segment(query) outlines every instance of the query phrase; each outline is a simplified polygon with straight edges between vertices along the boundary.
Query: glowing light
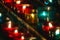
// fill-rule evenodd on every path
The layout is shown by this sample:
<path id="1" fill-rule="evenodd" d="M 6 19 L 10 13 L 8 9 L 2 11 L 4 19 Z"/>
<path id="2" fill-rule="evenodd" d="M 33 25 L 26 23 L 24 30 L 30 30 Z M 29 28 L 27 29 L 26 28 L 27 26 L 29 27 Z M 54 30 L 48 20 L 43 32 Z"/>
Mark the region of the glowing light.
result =
<path id="1" fill-rule="evenodd" d="M 44 16 L 46 16 L 46 12 L 44 10 L 42 14 Z"/>
<path id="2" fill-rule="evenodd" d="M 47 7 L 47 10 L 50 10 L 50 7 Z"/>
<path id="3" fill-rule="evenodd" d="M 50 22 L 49 25 L 50 28 L 53 27 L 53 26 Z"/>
<path id="4" fill-rule="evenodd" d="M 25 39 L 23 35 L 21 38 L 23 40 Z"/>
<path id="5" fill-rule="evenodd" d="M 52 3 L 52 0 L 50 0 L 48 1 Z"/>
<path id="6" fill-rule="evenodd" d="M 28 7 L 31 5 L 28 4 L 22 4 Z"/>
<path id="7" fill-rule="evenodd" d="M 27 7 L 31 6 L 28 4 L 21 4 L 23 5 L 22 8 L 23 13 L 25 13 L 29 12 Z"/>
<path id="8" fill-rule="evenodd" d="M 16 29 L 15 28 L 14 33 L 18 33 L 18 30 Z"/>
<path id="9" fill-rule="evenodd" d="M 26 9 L 26 5 L 23 5 L 23 9 Z"/>
<path id="10" fill-rule="evenodd" d="M 35 15 L 32 13 L 31 16 L 33 19 Z"/>
<path id="11" fill-rule="evenodd" d="M 17 3 L 15 4 L 20 4 L 22 2 L 19 0 L 15 2 Z"/>
<path id="12" fill-rule="evenodd" d="M 8 28 L 11 28 L 11 21 L 9 21 L 8 24 Z"/>
<path id="13" fill-rule="evenodd" d="M 49 17 L 47 17 L 47 22 L 49 22 Z"/>
<path id="14" fill-rule="evenodd" d="M 57 36 L 59 33 L 59 29 L 57 29 L 55 33 Z"/>
<path id="15" fill-rule="evenodd" d="M 32 8 L 32 12 L 35 12 L 34 8 L 33 10 Z"/>
<path id="16" fill-rule="evenodd" d="M 2 13 L 0 13 L 0 18 L 2 15 Z"/>

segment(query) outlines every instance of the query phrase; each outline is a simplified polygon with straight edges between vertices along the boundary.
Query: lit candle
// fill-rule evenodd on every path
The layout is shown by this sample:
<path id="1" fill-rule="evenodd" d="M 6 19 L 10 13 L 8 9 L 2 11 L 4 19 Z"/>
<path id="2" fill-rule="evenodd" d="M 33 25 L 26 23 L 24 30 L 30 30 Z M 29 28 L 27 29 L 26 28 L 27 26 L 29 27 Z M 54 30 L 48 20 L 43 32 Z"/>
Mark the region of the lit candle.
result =
<path id="1" fill-rule="evenodd" d="M 24 14 L 26 7 L 26 5 L 23 5 L 22 10 Z"/>
<path id="2" fill-rule="evenodd" d="M 19 37 L 19 34 L 17 29 L 16 29 L 12 32 L 10 32 L 9 37 L 13 37 L 14 38 Z"/>
<path id="3" fill-rule="evenodd" d="M 19 0 L 15 2 L 17 3 L 15 4 L 20 4 L 22 2 Z"/>
<path id="4" fill-rule="evenodd" d="M 18 34 L 18 30 L 16 28 L 14 31 L 15 34 Z"/>
<path id="5" fill-rule="evenodd" d="M 22 36 L 18 38 L 14 38 L 14 40 L 24 40 L 25 39 L 24 36 Z"/>
<path id="6" fill-rule="evenodd" d="M 11 28 L 11 21 L 9 21 L 8 24 L 8 28 Z"/>
<path id="7" fill-rule="evenodd" d="M 20 40 L 24 40 L 25 39 L 24 36 L 21 36 Z"/>
<path id="8" fill-rule="evenodd" d="M 26 8 L 26 5 L 23 5 L 23 10 L 27 9 Z"/>
<path id="9" fill-rule="evenodd" d="M 6 27 L 5 26 L 4 31 L 10 32 L 14 30 L 14 27 L 13 29 L 11 24 L 13 23 L 10 21 L 8 23 L 8 27 Z"/>
<path id="10" fill-rule="evenodd" d="M 15 38 L 16 37 L 20 37 L 18 36 L 20 35 L 17 29 L 15 29 L 13 34 Z"/>

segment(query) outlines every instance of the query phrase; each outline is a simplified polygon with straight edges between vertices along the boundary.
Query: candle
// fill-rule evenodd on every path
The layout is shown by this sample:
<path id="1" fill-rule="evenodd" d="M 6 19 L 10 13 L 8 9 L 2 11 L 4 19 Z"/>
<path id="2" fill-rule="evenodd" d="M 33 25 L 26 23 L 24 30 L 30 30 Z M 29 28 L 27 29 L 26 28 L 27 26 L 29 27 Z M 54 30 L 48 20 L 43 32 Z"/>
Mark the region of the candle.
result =
<path id="1" fill-rule="evenodd" d="M 15 31 L 14 29 L 14 33 L 17 34 L 18 32 L 17 28 Z"/>
<path id="2" fill-rule="evenodd" d="M 24 36 L 22 36 L 21 39 L 24 40 Z"/>
<path id="3" fill-rule="evenodd" d="M 17 29 L 16 29 L 12 32 L 10 32 L 9 37 L 13 37 L 14 38 L 19 37 L 20 34 L 19 34 Z"/>
<path id="4" fill-rule="evenodd" d="M 20 40 L 24 40 L 25 39 L 24 36 L 21 36 Z"/>
<path id="5" fill-rule="evenodd" d="M 8 28 L 11 28 L 11 24 L 12 24 L 10 20 L 8 23 Z"/>
<path id="6" fill-rule="evenodd" d="M 16 28 L 14 31 L 14 36 L 17 37 L 19 36 L 18 30 Z"/>
<path id="7" fill-rule="evenodd" d="M 14 40 L 24 40 L 25 39 L 24 36 L 22 36 L 18 38 L 14 38 Z"/>
<path id="8" fill-rule="evenodd" d="M 12 22 L 10 20 L 8 23 L 8 27 L 6 27 L 5 26 L 4 31 L 10 32 L 14 30 L 16 28 L 12 28 Z"/>

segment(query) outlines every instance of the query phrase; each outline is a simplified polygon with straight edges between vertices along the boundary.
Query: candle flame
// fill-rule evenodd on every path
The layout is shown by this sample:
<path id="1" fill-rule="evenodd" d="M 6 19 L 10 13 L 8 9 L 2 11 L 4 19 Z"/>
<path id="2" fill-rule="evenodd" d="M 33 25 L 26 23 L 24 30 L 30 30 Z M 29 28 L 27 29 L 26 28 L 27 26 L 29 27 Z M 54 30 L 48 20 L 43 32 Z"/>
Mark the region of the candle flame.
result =
<path id="1" fill-rule="evenodd" d="M 2 13 L 0 13 L 0 18 L 2 15 Z"/>
<path id="2" fill-rule="evenodd" d="M 23 9 L 26 9 L 26 5 L 23 5 Z"/>
<path id="3" fill-rule="evenodd" d="M 18 32 L 17 28 L 14 32 L 14 33 L 18 33 Z"/>
<path id="4" fill-rule="evenodd" d="M 15 2 L 17 3 L 15 4 L 20 4 L 22 2 L 19 0 Z"/>
<path id="5" fill-rule="evenodd" d="M 24 40 L 24 36 L 23 36 L 20 38 Z"/>
<path id="6" fill-rule="evenodd" d="M 31 16 L 33 19 L 35 15 L 32 13 Z"/>
<path id="7" fill-rule="evenodd" d="M 11 21 L 9 21 L 8 24 L 8 28 L 11 28 Z"/>
<path id="8" fill-rule="evenodd" d="M 49 27 L 53 27 L 52 23 L 49 23 Z"/>

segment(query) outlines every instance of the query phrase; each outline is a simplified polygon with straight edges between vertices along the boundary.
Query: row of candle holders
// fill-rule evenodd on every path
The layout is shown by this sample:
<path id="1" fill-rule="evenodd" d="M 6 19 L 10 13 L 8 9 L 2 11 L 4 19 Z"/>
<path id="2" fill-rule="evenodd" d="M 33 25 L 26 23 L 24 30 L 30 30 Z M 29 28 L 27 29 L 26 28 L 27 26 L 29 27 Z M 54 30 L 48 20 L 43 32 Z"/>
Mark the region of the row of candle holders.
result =
<path id="1" fill-rule="evenodd" d="M 19 32 L 18 31 L 18 27 L 13 27 L 12 25 L 14 24 L 10 21 L 7 21 L 9 22 L 3 25 L 1 26 L 3 26 L 3 30 L 5 34 L 7 34 L 9 38 L 12 38 L 12 40 L 25 40 L 24 35 L 23 33 Z M 6 25 L 7 24 L 9 25 Z"/>

